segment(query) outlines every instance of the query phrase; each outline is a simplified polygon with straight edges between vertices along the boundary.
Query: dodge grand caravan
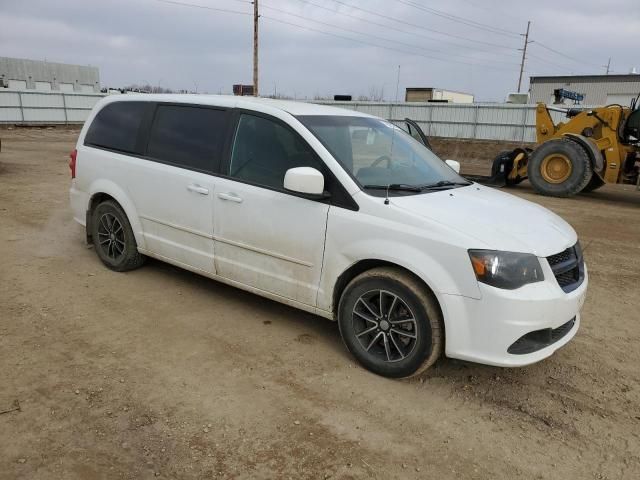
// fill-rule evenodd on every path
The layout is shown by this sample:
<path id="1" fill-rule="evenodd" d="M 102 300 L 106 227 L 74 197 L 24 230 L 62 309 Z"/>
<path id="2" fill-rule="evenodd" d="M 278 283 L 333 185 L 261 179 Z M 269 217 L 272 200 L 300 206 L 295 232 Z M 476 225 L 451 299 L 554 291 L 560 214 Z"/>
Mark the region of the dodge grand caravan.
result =
<path id="1" fill-rule="evenodd" d="M 576 335 L 587 287 L 587 271 L 575 231 L 562 219 L 538 205 L 468 181 L 405 131 L 379 118 L 352 111 L 311 104 L 239 97 L 181 95 L 127 95 L 106 97 L 97 104 L 85 124 L 71 157 L 71 204 L 75 220 L 82 224 L 101 261 L 112 270 L 125 271 L 140 267 L 148 256 L 336 321 L 346 347 L 365 368 L 388 377 L 415 375 L 432 365 L 441 355 L 498 366 L 521 366 L 544 359 Z"/>

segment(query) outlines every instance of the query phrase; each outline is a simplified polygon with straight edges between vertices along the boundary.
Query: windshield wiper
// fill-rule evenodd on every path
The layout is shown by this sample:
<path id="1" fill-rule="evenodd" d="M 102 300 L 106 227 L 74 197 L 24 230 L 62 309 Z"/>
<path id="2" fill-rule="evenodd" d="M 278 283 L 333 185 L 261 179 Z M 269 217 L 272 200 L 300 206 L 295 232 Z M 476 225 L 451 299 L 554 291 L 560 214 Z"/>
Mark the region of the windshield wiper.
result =
<path id="1" fill-rule="evenodd" d="M 423 190 L 433 189 L 446 187 L 463 186 L 467 186 L 472 184 L 472 182 L 459 182 L 446 180 L 442 180 L 432 184 L 421 185 L 419 188 Z"/>
<path id="2" fill-rule="evenodd" d="M 420 186 L 405 184 L 391 184 L 387 185 L 364 185 L 363 188 L 366 189 L 376 189 L 394 191 L 404 191 L 417 192 L 421 192 L 423 188 Z"/>

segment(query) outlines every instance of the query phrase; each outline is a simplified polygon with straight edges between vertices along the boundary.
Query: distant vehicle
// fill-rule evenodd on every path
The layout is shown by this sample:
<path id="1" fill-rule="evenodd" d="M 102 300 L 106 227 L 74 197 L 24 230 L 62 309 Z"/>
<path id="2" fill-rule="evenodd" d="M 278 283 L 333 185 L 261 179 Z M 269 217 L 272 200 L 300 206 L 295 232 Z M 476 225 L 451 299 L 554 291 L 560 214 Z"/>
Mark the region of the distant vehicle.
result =
<path id="1" fill-rule="evenodd" d="M 405 131 L 377 117 L 327 106 L 244 97 L 132 94 L 106 97 L 97 104 L 84 125 L 71 158 L 71 204 L 75 220 L 86 227 L 86 237 L 106 267 L 120 272 L 139 268 L 149 256 L 309 312 L 337 320 L 344 343 L 357 360 L 369 370 L 388 377 L 403 377 L 417 374 L 432 365 L 441 355 L 499 366 L 522 366 L 546 358 L 576 335 L 587 288 L 587 271 L 575 231 L 561 218 L 539 206 L 461 178 L 457 162 L 444 162 Z"/>
<path id="2" fill-rule="evenodd" d="M 527 93 L 522 93 L 516 92 L 518 93 L 509 93 L 506 99 L 506 103 L 517 104 L 528 104 L 529 102 L 529 94 Z"/>

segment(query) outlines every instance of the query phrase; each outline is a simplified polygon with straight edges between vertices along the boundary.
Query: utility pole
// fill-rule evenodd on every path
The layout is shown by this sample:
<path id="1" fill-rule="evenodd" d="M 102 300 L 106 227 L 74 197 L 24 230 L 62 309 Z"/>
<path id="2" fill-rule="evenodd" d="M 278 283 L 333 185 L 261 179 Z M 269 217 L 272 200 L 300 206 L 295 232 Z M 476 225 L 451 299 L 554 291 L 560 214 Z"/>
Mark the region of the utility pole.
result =
<path id="1" fill-rule="evenodd" d="M 609 75 L 610 69 L 611 57 L 609 57 L 608 62 L 606 66 L 606 75 Z"/>
<path id="2" fill-rule="evenodd" d="M 254 96 L 259 96 L 258 85 L 258 22 L 259 18 L 258 7 L 258 0 L 253 0 L 254 10 L 254 24 L 253 59 L 253 92 Z"/>
<path id="3" fill-rule="evenodd" d="M 530 43 L 528 40 L 529 37 L 530 23 L 528 20 L 526 32 L 524 35 L 524 45 L 522 51 L 523 52 L 518 83 L 518 88 L 517 90 L 519 94 L 521 90 L 522 77 L 523 75 L 525 62 L 526 58 L 526 54 L 528 43 Z"/>

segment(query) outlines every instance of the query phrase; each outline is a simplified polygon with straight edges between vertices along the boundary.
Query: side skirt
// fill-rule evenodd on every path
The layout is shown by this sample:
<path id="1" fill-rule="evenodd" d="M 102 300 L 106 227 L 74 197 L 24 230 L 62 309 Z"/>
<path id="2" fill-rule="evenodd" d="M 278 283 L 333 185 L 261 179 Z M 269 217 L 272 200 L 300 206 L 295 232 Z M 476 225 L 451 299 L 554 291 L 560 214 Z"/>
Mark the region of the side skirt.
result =
<path id="1" fill-rule="evenodd" d="M 235 281 L 222 277 L 216 274 L 199 269 L 169 258 L 151 252 L 144 249 L 138 248 L 139 253 L 159 260 L 223 283 L 255 294 L 277 302 L 285 304 L 293 307 L 331 320 L 335 320 L 333 313 L 322 309 L 289 299 L 285 297 L 269 292 Z"/>

